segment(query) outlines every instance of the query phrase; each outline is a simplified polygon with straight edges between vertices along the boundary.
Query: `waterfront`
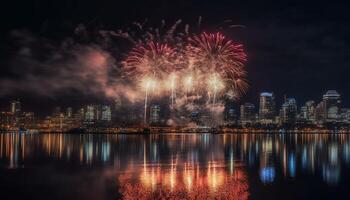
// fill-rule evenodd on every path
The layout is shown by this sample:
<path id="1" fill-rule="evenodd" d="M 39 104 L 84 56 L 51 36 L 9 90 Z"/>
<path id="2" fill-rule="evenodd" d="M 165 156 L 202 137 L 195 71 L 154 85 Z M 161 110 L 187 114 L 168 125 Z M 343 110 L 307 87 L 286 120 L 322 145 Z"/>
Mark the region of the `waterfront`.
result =
<path id="1" fill-rule="evenodd" d="M 8 133 L 0 135 L 0 191 L 3 199 L 20 199 L 24 198 L 35 199 L 151 199 L 163 197 L 167 198 L 208 199 L 216 198 L 223 199 L 346 199 L 350 194 L 347 188 L 350 184 L 350 136 L 345 134 L 187 134 L 114 135 L 104 134 L 71 135 L 67 134 L 29 134 Z"/>

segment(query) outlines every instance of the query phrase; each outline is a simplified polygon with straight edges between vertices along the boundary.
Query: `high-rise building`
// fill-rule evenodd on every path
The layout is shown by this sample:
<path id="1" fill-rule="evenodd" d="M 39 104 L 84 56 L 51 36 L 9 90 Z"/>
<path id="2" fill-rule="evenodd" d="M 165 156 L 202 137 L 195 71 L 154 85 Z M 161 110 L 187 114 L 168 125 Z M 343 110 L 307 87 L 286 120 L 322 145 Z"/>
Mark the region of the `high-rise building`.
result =
<path id="1" fill-rule="evenodd" d="M 297 118 L 301 121 L 306 121 L 307 119 L 307 107 L 306 106 L 302 106 L 301 108 L 300 106 L 300 112 Z"/>
<path id="2" fill-rule="evenodd" d="M 237 118 L 237 113 L 235 107 L 235 102 L 227 100 L 225 103 L 224 112 L 224 121 L 226 125 L 235 125 L 237 122 L 238 116 Z M 209 123 L 207 123 L 211 126 L 216 126 L 218 121 L 216 118 L 218 117 L 217 114 L 213 114 L 216 112 L 212 112 L 211 117 L 211 119 L 209 119 Z"/>
<path id="3" fill-rule="evenodd" d="M 11 102 L 11 106 L 10 110 L 13 115 L 18 115 L 21 111 L 21 105 L 20 101 L 13 101 Z"/>
<path id="4" fill-rule="evenodd" d="M 233 125 L 236 124 L 237 120 L 237 116 L 236 109 L 232 107 L 230 108 L 228 108 L 226 116 L 226 121 L 229 125 Z"/>
<path id="5" fill-rule="evenodd" d="M 66 117 L 68 118 L 72 118 L 73 114 L 73 110 L 72 107 L 68 107 L 66 110 Z"/>
<path id="6" fill-rule="evenodd" d="M 30 128 L 34 127 L 35 120 L 34 113 L 35 112 L 24 112 L 21 114 L 19 126 L 22 128 Z"/>
<path id="7" fill-rule="evenodd" d="M 85 117 L 85 121 L 89 121 L 90 122 L 95 120 L 95 107 L 92 105 L 88 105 L 87 107 L 86 105 Z"/>
<path id="8" fill-rule="evenodd" d="M 61 108 L 57 106 L 57 107 L 54 108 L 52 116 L 55 117 L 57 117 L 61 115 Z"/>
<path id="9" fill-rule="evenodd" d="M 111 121 L 111 107 L 106 105 L 102 106 L 102 116 L 101 120 L 104 121 L 109 121 L 107 122 Z"/>
<path id="10" fill-rule="evenodd" d="M 300 113 L 298 117 L 298 119 L 302 122 L 308 122 L 315 123 L 316 117 L 316 109 L 315 102 L 312 100 L 310 100 L 306 102 L 305 105 L 300 108 Z"/>
<path id="11" fill-rule="evenodd" d="M 102 119 L 102 110 L 101 105 L 94 105 L 94 113 L 95 111 L 94 115 L 95 119 L 93 120 L 98 121 Z"/>
<path id="12" fill-rule="evenodd" d="M 325 110 L 324 102 L 323 101 L 319 103 L 318 103 L 316 107 L 315 114 L 315 121 L 318 123 L 323 123 L 325 120 L 325 114 L 324 110 Z"/>
<path id="13" fill-rule="evenodd" d="M 340 118 L 341 122 L 349 124 L 350 122 L 350 109 L 348 108 L 342 108 L 340 112 Z"/>
<path id="14" fill-rule="evenodd" d="M 333 121 L 337 121 L 339 116 L 340 106 L 340 101 L 341 103 L 340 97 L 341 97 L 339 93 L 337 91 L 333 90 L 329 90 L 323 95 L 324 111 L 324 115 L 325 119 L 324 120 L 328 122 Z"/>
<path id="15" fill-rule="evenodd" d="M 273 93 L 265 92 L 264 92 L 260 94 L 259 114 L 259 121 L 264 124 L 266 124 L 273 123 L 275 119 L 275 99 Z"/>
<path id="16" fill-rule="evenodd" d="M 253 104 L 249 103 L 246 103 L 240 106 L 240 120 L 242 125 L 246 125 L 248 123 L 252 124 L 255 120 L 255 106 Z"/>
<path id="17" fill-rule="evenodd" d="M 312 100 L 310 100 L 305 103 L 305 116 L 304 116 L 306 120 L 311 122 L 314 123 L 316 119 L 316 111 L 315 102 Z"/>
<path id="18" fill-rule="evenodd" d="M 151 105 L 150 110 L 150 118 L 149 120 L 150 124 L 158 124 L 160 121 L 160 106 L 158 105 Z"/>
<path id="19" fill-rule="evenodd" d="M 296 100 L 293 98 L 288 98 L 282 106 L 281 111 L 281 122 L 284 124 L 295 124 L 297 115 L 297 107 Z"/>

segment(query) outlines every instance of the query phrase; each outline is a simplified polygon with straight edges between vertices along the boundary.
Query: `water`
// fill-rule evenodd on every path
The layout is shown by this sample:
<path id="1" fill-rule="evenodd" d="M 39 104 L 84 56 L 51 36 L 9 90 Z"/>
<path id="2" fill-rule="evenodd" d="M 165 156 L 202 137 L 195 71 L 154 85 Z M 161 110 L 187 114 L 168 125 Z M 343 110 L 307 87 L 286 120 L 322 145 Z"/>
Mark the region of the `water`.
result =
<path id="1" fill-rule="evenodd" d="M 350 136 L 346 135 L 322 134 L 311 134 L 307 135 L 299 134 L 278 135 L 258 134 L 193 134 L 187 135 L 183 134 L 133 135 L 108 135 L 28 134 L 0 134 L 0 199 L 113 199 L 158 199 L 162 197 L 166 199 L 275 199 L 350 199 Z"/>

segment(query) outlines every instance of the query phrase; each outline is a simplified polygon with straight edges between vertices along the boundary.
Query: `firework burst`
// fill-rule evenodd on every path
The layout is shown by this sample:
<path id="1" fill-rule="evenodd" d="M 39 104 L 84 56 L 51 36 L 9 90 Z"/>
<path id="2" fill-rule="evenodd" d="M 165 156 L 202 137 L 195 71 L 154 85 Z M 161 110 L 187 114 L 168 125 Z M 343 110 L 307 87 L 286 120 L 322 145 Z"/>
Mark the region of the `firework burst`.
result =
<path id="1" fill-rule="evenodd" d="M 138 45 L 133 48 L 126 58 L 123 63 L 124 70 L 126 75 L 132 78 L 136 79 L 145 78 L 162 79 L 171 72 L 175 70 L 176 65 L 175 64 L 176 58 L 176 54 L 173 48 L 170 47 L 166 44 L 161 44 L 154 42 L 150 42 L 145 45 Z"/>
<path id="2" fill-rule="evenodd" d="M 231 40 L 227 40 L 224 35 L 220 33 L 212 34 L 203 33 L 189 38 L 187 48 L 187 54 L 193 65 L 193 69 L 198 71 L 202 74 L 210 75 L 215 77 L 215 80 L 219 80 L 225 83 L 226 94 L 234 94 L 226 96 L 230 97 L 237 98 L 244 93 L 247 87 L 247 84 L 245 80 L 246 73 L 244 65 L 247 59 L 242 45 L 238 44 L 239 45 L 234 44 Z M 213 82 L 211 81 L 207 88 L 217 88 L 217 86 L 213 87 Z M 215 97 L 218 94 L 214 94 Z"/>

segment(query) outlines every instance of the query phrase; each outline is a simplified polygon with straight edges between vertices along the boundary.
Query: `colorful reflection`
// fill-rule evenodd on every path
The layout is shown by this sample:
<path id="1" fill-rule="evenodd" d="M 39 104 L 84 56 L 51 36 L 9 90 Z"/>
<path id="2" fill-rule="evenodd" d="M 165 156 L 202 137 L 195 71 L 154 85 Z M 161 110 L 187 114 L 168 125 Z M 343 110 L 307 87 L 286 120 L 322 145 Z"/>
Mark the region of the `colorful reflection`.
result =
<path id="1" fill-rule="evenodd" d="M 301 178 L 304 174 L 320 178 L 330 185 L 336 185 L 341 181 L 342 175 L 350 166 L 350 136 L 341 134 L 291 134 L 287 135 L 279 134 L 272 135 L 266 134 L 224 134 L 220 135 L 204 134 L 188 134 L 129 135 L 100 135 L 96 134 L 80 135 L 58 134 L 29 134 L 7 133 L 0 135 L 0 168 L 6 168 L 13 169 L 30 167 L 49 163 L 90 168 L 109 169 L 114 180 L 118 184 L 116 190 L 127 199 L 143 199 L 180 197 L 187 199 L 210 199 L 214 198 L 235 199 L 247 199 L 249 195 L 249 180 L 257 179 L 262 185 L 268 185 L 284 179 L 293 180 Z"/>

